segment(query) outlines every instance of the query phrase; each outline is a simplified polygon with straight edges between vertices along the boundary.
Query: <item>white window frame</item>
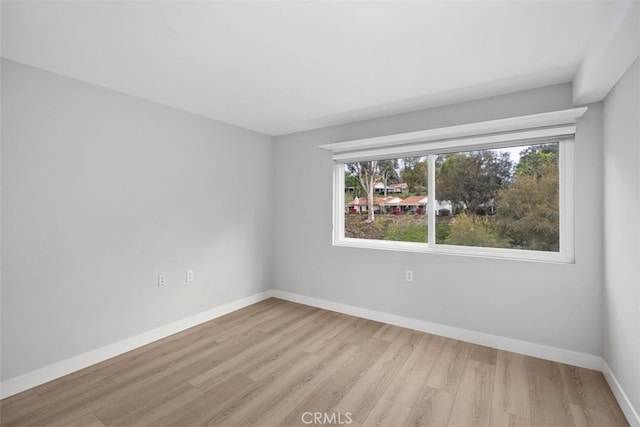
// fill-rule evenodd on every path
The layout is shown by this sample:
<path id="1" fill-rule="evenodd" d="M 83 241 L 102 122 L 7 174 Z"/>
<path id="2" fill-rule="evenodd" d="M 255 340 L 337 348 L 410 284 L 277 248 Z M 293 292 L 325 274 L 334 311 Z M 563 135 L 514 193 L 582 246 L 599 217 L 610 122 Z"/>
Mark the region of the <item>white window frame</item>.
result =
<path id="1" fill-rule="evenodd" d="M 574 152 L 576 122 L 587 111 L 586 107 L 477 123 L 322 145 L 319 147 L 332 151 L 334 162 L 333 233 L 333 245 L 361 248 L 507 259 L 563 263 L 575 263 L 574 240 L 574 177 L 575 173 Z M 381 159 L 428 156 L 429 166 L 428 195 L 435 194 L 435 159 L 438 154 L 540 144 L 559 141 L 559 192 L 560 252 L 552 252 L 516 249 L 448 245 L 436 243 L 435 228 L 435 203 L 427 203 L 428 227 L 428 243 L 374 240 L 344 237 L 344 185 L 345 163 Z"/>

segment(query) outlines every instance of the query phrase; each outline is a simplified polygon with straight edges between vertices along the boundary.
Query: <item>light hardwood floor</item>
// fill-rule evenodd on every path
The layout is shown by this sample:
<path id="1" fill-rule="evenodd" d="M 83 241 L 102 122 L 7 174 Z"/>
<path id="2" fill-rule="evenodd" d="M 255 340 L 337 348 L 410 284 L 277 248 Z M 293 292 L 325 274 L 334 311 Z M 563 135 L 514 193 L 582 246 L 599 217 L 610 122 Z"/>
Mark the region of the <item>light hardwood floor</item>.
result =
<path id="1" fill-rule="evenodd" d="M 271 425 L 313 425 L 314 413 L 321 413 L 319 421 L 358 425 L 411 426 L 619 426 L 628 425 L 601 373 L 454 340 L 275 299 L 270 299 L 3 400 L 0 405 L 1 426 L 147 426 L 222 425 L 226 426 Z"/>

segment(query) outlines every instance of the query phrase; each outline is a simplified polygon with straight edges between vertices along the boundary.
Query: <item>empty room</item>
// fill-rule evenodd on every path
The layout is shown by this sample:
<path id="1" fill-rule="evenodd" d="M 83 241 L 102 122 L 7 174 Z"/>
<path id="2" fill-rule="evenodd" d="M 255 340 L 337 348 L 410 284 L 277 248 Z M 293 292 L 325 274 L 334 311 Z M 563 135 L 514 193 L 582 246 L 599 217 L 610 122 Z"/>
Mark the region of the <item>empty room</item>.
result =
<path id="1" fill-rule="evenodd" d="M 0 6 L 1 43 L 0 250 L 0 426 L 7 426 L 405 426 L 640 427 L 640 0 L 485 1 L 1 1 Z"/>

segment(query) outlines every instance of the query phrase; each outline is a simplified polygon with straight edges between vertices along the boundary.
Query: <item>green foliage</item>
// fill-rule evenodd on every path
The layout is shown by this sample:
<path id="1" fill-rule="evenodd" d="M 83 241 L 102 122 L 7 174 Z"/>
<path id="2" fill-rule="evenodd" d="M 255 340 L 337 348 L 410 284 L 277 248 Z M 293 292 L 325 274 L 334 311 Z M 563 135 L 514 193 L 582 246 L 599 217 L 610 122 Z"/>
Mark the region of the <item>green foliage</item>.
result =
<path id="1" fill-rule="evenodd" d="M 394 223 L 387 229 L 383 237 L 383 240 L 400 241 L 416 242 L 427 243 L 427 229 L 425 225 L 417 225 L 411 224 L 407 225 L 400 223 Z"/>
<path id="2" fill-rule="evenodd" d="M 501 189 L 509 185 L 511 178 L 511 173 L 513 165 L 507 152 L 500 153 L 496 150 L 485 150 L 481 151 L 449 154 L 439 157 L 436 181 L 436 193 L 439 200 L 449 200 L 456 206 L 465 205 L 467 214 L 474 215 L 483 204 L 489 204 L 496 196 Z"/>
<path id="3" fill-rule="evenodd" d="M 400 173 L 403 182 L 407 183 L 409 192 L 415 195 L 425 195 L 427 191 L 428 167 L 427 157 L 412 157 L 408 158 L 402 159 L 404 166 Z"/>
<path id="4" fill-rule="evenodd" d="M 531 250 L 552 251 L 559 251 L 559 193 L 558 144 L 546 144 L 528 147 L 522 151 L 520 160 L 515 169 L 513 181 L 503 177 L 487 184 L 486 188 L 498 189 L 494 196 L 496 211 L 495 218 L 484 218 L 462 214 L 451 220 L 449 237 L 444 239 L 445 243 L 466 246 L 506 247 Z M 453 190 L 446 196 L 453 197 L 451 193 L 457 191 L 462 192 L 481 187 L 467 184 L 476 180 L 483 181 L 479 166 L 478 157 L 455 154 L 444 159 L 440 166 L 444 176 L 451 171 L 456 171 L 455 175 L 461 177 L 461 183 L 450 182 Z M 474 202 L 468 203 L 460 196 L 453 201 L 466 203 L 469 208 L 468 213 L 478 212 L 478 205 Z M 499 166 L 498 170 L 503 172 L 507 169 Z M 436 236 L 441 239 L 439 231 Z M 471 209 L 475 203 L 476 209 Z M 500 178 L 500 173 L 495 176 Z"/>
<path id="5" fill-rule="evenodd" d="M 535 176 L 539 178 L 544 174 L 546 166 L 550 164 L 558 165 L 559 151 L 559 147 L 558 143 L 554 143 L 550 144 L 546 144 L 533 146 L 528 147 L 520 153 L 520 159 L 515 171 L 515 177 L 526 176 Z"/>
<path id="6" fill-rule="evenodd" d="M 393 215 L 377 215 L 376 220 L 372 223 L 367 223 L 365 215 L 345 215 L 345 237 L 381 240 L 394 240 L 405 241 L 426 242 L 426 216 L 406 215 L 395 216 Z"/>
<path id="7" fill-rule="evenodd" d="M 373 223 L 372 224 L 373 227 L 379 230 L 386 230 L 393 221 L 393 219 L 387 216 L 383 215 L 378 215 L 378 220 Z"/>
<path id="8" fill-rule="evenodd" d="M 449 237 L 451 233 L 451 230 L 449 222 L 442 221 L 438 221 L 436 224 L 436 239 L 437 243 L 446 243 L 446 242 Z"/>
<path id="9" fill-rule="evenodd" d="M 347 202 L 351 200 L 356 196 L 360 197 L 367 196 L 357 176 L 347 170 L 345 173 L 345 188 L 354 188 L 355 192 L 345 192 L 345 197 L 350 196 L 350 198 Z"/>
<path id="10" fill-rule="evenodd" d="M 463 213 L 452 220 L 449 225 L 450 229 L 450 234 L 444 243 L 452 245 L 486 247 L 505 247 L 505 244 L 499 236 L 492 219 L 485 217 L 470 216 Z"/>
<path id="11" fill-rule="evenodd" d="M 537 165 L 535 169 L 531 169 L 531 174 L 523 173 L 517 176 L 510 188 L 503 190 L 499 195 L 496 202 L 496 223 L 501 234 L 509 240 L 511 247 L 534 250 L 559 251 L 559 175 L 557 160 L 550 159 L 544 164 Z"/>
<path id="12" fill-rule="evenodd" d="M 345 165 L 349 173 L 357 177 L 361 185 L 364 192 L 367 196 L 368 204 L 368 217 L 367 222 L 373 222 L 375 219 L 375 215 L 373 209 L 373 196 L 375 183 L 378 178 L 378 161 L 374 160 L 361 162 L 349 163 Z"/>

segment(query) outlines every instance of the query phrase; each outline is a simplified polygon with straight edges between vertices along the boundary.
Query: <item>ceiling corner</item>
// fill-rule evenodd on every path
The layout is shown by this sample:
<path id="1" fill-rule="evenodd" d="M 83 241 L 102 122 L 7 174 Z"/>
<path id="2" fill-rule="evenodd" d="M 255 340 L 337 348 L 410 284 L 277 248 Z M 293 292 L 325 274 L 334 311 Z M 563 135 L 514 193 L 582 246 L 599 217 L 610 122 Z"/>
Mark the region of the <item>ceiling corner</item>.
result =
<path id="1" fill-rule="evenodd" d="M 598 38 L 599 43 L 592 47 L 580 65 L 573 83 L 573 105 L 580 105 L 603 100 L 628 69 L 640 55 L 640 1 L 634 0 L 630 4 L 626 12 L 620 20 L 618 25 L 610 27 L 608 31 Z"/>

